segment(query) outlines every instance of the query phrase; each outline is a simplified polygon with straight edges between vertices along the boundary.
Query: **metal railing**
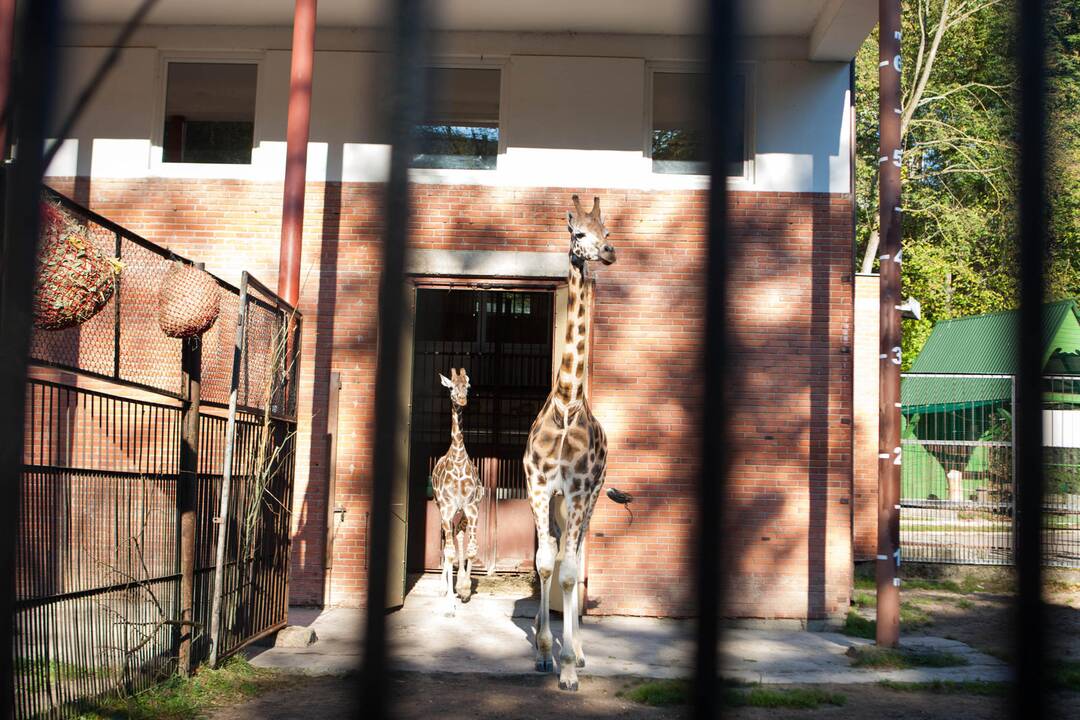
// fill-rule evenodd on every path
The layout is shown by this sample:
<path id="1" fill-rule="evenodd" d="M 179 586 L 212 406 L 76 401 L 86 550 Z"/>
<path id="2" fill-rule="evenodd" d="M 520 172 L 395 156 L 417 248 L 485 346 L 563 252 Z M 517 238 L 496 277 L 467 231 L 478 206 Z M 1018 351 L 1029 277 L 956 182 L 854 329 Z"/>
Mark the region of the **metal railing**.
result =
<path id="1" fill-rule="evenodd" d="M 178 659 L 186 655 L 192 667 L 208 660 L 219 530 L 224 527 L 216 655 L 223 657 L 285 624 L 288 607 L 289 529 L 295 454 L 296 396 L 301 316 L 245 272 L 240 290 L 218 280 L 222 309 L 217 321 L 199 340 L 168 339 L 158 327 L 153 295 L 171 261 L 188 262 L 52 192 L 51 196 L 88 228 L 95 242 L 107 243 L 125 258 L 119 288 L 105 308 L 83 326 L 57 332 L 34 331 L 31 342 L 33 374 L 27 383 L 15 577 L 15 717 L 62 717 L 76 714 L 106 693 L 128 694 L 150 687 L 178 669 Z M 201 356 L 201 403 L 195 405 L 181 393 L 181 354 Z M 193 469 L 184 470 L 184 416 L 201 404 Z M 193 561 L 185 559 L 181 517 L 191 511 Z M 227 454 L 231 481 L 226 512 L 218 517 Z M 238 394 L 232 427 L 224 412 L 233 386 Z M 241 318 L 246 330 L 239 345 L 235 331 Z M 190 596 L 185 596 L 185 577 L 190 579 Z"/>

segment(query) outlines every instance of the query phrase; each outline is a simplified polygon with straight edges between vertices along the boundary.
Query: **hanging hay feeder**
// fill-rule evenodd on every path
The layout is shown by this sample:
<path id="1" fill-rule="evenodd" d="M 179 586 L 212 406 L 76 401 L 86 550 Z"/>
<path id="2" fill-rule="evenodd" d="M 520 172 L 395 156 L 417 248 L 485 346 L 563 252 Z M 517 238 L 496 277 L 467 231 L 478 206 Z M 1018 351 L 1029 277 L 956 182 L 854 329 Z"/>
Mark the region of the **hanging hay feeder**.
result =
<path id="1" fill-rule="evenodd" d="M 219 287 L 211 275 L 195 267 L 175 261 L 167 272 L 159 294 L 159 325 L 167 336 L 175 338 L 186 338 L 200 335 L 208 330 L 217 319 L 220 311 Z"/>
<path id="2" fill-rule="evenodd" d="M 41 204 L 41 228 L 32 308 L 34 327 L 46 330 L 61 330 L 85 323 L 102 309 L 113 296 L 122 265 L 119 261 L 104 254 L 93 243 L 86 226 L 78 222 L 59 206 L 44 200 Z"/>

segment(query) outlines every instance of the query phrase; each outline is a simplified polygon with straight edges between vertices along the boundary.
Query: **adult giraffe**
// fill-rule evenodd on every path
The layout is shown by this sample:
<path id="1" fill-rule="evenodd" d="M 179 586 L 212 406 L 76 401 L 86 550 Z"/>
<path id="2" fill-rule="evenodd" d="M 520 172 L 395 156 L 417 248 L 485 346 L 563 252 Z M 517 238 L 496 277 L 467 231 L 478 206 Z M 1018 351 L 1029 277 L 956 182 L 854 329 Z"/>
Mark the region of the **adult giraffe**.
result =
<path id="1" fill-rule="evenodd" d="M 567 214 L 570 237 L 570 265 L 565 346 L 555 385 L 530 430 L 523 460 L 538 542 L 536 565 L 541 583 L 541 603 L 536 622 L 536 671 L 553 671 L 552 636 L 549 626 L 550 583 L 561 538 L 562 556 L 559 580 L 563 598 L 563 641 L 560 655 L 559 688 L 566 690 L 578 690 L 577 667 L 584 667 L 585 659 L 578 634 L 578 600 L 577 587 L 581 545 L 604 480 L 607 449 L 605 433 L 588 406 L 583 386 L 589 336 L 589 292 L 585 280 L 586 262 L 598 260 L 608 266 L 615 261 L 614 248 L 609 244 L 597 197 L 590 212 L 584 212 L 577 195 L 572 196 L 575 210 Z M 561 535 L 556 517 L 566 516 Z M 561 500 L 565 512 L 560 515 L 556 504 Z"/>

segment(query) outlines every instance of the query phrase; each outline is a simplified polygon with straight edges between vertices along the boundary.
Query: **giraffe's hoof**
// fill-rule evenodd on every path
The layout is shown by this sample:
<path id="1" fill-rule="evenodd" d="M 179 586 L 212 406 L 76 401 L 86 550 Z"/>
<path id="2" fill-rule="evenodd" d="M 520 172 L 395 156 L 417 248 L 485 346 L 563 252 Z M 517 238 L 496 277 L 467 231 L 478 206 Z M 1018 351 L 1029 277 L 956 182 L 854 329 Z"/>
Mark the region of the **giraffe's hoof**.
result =
<path id="1" fill-rule="evenodd" d="M 585 657 L 583 656 L 578 656 L 576 659 L 575 664 L 577 668 L 584 668 L 586 664 Z"/>
<path id="2" fill-rule="evenodd" d="M 564 681 L 560 680 L 559 685 L 559 689 L 562 690 L 574 692 L 578 691 L 579 688 L 579 684 L 577 680 L 569 681 Z"/>
<path id="3" fill-rule="evenodd" d="M 553 659 L 549 658 L 536 659 L 535 668 L 537 672 L 542 672 L 549 673 L 554 671 L 554 666 Z"/>

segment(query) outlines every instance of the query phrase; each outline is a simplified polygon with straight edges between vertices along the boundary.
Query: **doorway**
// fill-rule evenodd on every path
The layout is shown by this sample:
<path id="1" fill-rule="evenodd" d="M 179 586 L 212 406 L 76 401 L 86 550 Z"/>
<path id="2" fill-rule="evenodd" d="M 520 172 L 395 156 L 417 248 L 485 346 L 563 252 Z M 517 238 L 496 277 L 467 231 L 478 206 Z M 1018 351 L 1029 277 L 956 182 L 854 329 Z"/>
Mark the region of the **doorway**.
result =
<path id="1" fill-rule="evenodd" d="M 431 494 L 430 474 L 437 460 L 448 450 L 450 439 L 450 400 L 438 374 L 449 375 L 451 367 L 465 368 L 470 380 L 469 402 L 462 415 L 462 430 L 468 455 L 477 462 L 486 490 L 480 513 L 478 565 L 488 571 L 531 570 L 534 560 L 534 530 L 521 461 L 529 429 L 550 390 L 552 376 L 555 290 L 551 289 L 494 290 L 470 288 L 416 288 L 409 456 L 408 573 L 439 569 L 442 557 L 439 513 Z"/>

